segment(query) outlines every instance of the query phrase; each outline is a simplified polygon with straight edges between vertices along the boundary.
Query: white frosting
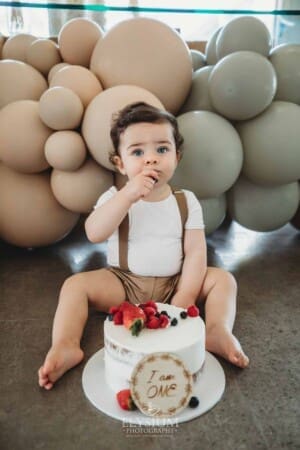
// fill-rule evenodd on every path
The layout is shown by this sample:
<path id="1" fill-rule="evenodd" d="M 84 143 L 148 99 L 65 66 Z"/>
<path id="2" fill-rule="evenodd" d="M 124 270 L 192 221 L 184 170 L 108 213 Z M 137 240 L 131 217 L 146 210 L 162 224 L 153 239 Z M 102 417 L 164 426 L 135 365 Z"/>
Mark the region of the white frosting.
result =
<path id="1" fill-rule="evenodd" d="M 203 320 L 199 317 L 188 317 L 185 319 L 180 318 L 180 313 L 184 309 L 167 304 L 156 303 L 159 311 L 165 310 L 173 318 L 177 318 L 178 322 L 177 326 L 171 326 L 161 329 L 150 329 L 144 328 L 138 336 L 132 336 L 130 331 L 122 325 L 115 325 L 113 321 L 105 320 L 104 327 L 105 355 L 105 369 L 106 381 L 114 392 L 128 388 L 132 372 L 136 364 L 145 356 L 151 353 L 160 352 L 168 352 L 176 354 L 184 363 L 186 367 L 192 374 L 196 374 L 201 368 L 204 362 L 205 354 L 205 326 Z"/>

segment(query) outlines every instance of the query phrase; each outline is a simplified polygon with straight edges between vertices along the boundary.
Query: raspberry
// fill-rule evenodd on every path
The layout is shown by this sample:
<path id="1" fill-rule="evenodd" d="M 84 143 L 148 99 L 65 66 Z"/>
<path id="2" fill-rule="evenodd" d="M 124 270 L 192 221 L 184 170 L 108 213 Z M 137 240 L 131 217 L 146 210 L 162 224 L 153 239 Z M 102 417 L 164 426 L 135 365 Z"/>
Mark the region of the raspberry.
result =
<path id="1" fill-rule="evenodd" d="M 167 316 L 162 314 L 159 319 L 160 328 L 166 328 L 168 326 L 169 322 L 169 320 Z"/>
<path id="2" fill-rule="evenodd" d="M 113 321 L 115 325 L 122 325 L 123 323 L 123 313 L 121 311 L 117 311 L 114 315 L 113 317 Z"/>
<path id="3" fill-rule="evenodd" d="M 152 315 L 146 323 L 146 327 L 150 329 L 156 329 L 160 327 L 160 319 Z"/>
<path id="4" fill-rule="evenodd" d="M 145 307 L 149 307 L 147 306 L 154 308 L 155 310 L 156 311 L 157 311 L 157 307 L 156 303 L 152 300 L 150 300 L 143 304 L 144 306 Z"/>
<path id="5" fill-rule="evenodd" d="M 150 306 L 145 306 L 143 309 L 143 310 L 147 317 L 149 317 L 156 314 L 156 309 Z"/>
<path id="6" fill-rule="evenodd" d="M 192 305 L 187 308 L 187 312 L 188 316 L 192 317 L 196 317 L 199 316 L 199 310 L 197 306 L 196 305 Z"/>

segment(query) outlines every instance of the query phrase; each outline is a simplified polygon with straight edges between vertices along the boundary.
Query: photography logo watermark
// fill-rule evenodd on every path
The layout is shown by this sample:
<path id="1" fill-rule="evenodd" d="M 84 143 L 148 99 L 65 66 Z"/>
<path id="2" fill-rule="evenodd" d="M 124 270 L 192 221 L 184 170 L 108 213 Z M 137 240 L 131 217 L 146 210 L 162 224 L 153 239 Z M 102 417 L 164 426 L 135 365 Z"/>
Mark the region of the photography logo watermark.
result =
<path id="1" fill-rule="evenodd" d="M 171 436 L 178 433 L 179 427 L 178 420 L 175 418 L 162 418 L 158 419 L 153 417 L 149 417 L 142 420 L 137 419 L 136 423 L 131 423 L 124 419 L 122 421 L 122 430 L 126 437 L 139 437 L 147 435 L 150 436 Z"/>

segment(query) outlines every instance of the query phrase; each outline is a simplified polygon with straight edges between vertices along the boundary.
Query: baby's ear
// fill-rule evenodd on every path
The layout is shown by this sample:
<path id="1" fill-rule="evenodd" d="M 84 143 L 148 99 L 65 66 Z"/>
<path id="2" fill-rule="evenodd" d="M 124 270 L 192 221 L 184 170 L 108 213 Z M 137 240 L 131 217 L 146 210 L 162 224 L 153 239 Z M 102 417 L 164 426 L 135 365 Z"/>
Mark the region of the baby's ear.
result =
<path id="1" fill-rule="evenodd" d="M 122 160 L 119 155 L 118 157 L 117 155 L 113 157 L 113 162 L 115 166 L 116 166 L 120 173 L 124 175 L 126 174 Z"/>

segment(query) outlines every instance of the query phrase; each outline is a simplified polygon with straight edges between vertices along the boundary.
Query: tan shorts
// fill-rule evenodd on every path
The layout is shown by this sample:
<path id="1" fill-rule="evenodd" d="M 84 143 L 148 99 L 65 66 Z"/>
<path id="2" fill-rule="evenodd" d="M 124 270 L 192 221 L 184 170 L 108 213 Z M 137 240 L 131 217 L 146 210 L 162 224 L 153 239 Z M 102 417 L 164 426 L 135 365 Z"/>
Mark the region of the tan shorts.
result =
<path id="1" fill-rule="evenodd" d="M 180 274 L 168 277 L 147 277 L 136 275 L 130 272 L 114 267 L 108 267 L 107 269 L 118 277 L 122 283 L 126 294 L 126 300 L 130 301 L 131 303 L 138 304 L 151 300 L 163 303 L 169 302 L 174 294 L 175 294 L 180 276 Z"/>

